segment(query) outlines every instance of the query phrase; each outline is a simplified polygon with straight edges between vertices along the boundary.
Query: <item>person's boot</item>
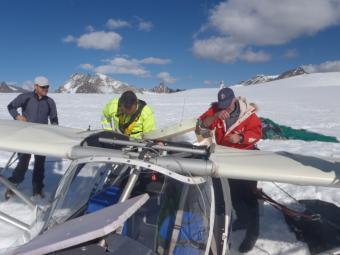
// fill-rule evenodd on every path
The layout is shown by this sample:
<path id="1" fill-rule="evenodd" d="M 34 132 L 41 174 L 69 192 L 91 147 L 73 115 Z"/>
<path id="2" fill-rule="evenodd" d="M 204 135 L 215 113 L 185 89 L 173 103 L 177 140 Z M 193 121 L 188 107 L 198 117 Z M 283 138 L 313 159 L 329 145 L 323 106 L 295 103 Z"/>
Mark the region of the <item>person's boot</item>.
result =
<path id="1" fill-rule="evenodd" d="M 253 249 L 254 246 L 258 238 L 259 234 L 259 215 L 258 206 L 250 210 L 250 217 L 249 222 L 246 229 L 246 235 L 244 239 L 240 245 L 238 250 L 242 253 L 246 253 Z"/>
<path id="2" fill-rule="evenodd" d="M 257 240 L 258 236 L 252 234 L 250 235 L 246 235 L 245 239 L 244 239 L 240 245 L 238 250 L 242 253 L 246 253 L 252 250 L 255 245 L 255 244 Z"/>
<path id="3" fill-rule="evenodd" d="M 12 189 L 7 188 L 4 194 L 5 199 L 6 201 L 8 200 L 16 194 L 11 190 Z M 13 182 L 13 181 L 10 177 L 8 180 L 10 181 L 13 186 L 17 187 L 18 185 L 17 183 Z"/>
<path id="4" fill-rule="evenodd" d="M 34 185 L 33 186 L 33 192 L 32 192 L 34 197 L 37 196 L 38 196 L 43 199 L 44 197 L 45 199 L 45 195 L 43 191 L 42 187 Z"/>
<path id="5" fill-rule="evenodd" d="M 6 201 L 10 199 L 14 194 L 14 192 L 10 189 L 6 189 L 6 190 L 4 194 L 4 196 Z"/>

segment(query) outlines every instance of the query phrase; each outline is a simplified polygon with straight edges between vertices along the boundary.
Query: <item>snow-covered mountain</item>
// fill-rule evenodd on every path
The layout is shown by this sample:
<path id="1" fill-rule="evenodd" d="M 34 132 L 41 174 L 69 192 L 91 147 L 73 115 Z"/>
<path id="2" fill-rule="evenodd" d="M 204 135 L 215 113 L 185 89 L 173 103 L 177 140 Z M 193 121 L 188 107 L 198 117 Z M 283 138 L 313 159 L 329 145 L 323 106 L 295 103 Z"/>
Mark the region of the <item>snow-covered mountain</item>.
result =
<path id="1" fill-rule="evenodd" d="M 157 93 L 173 93 L 183 91 L 179 89 L 172 89 L 167 86 L 162 82 L 157 86 L 156 86 L 153 88 L 147 90 L 147 91 Z"/>
<path id="2" fill-rule="evenodd" d="M 251 85 L 261 83 L 268 82 L 274 80 L 279 76 L 277 75 L 268 76 L 261 74 L 260 75 L 256 75 L 251 78 L 251 79 L 239 82 L 241 83 L 239 84 L 246 85 Z"/>
<path id="3" fill-rule="evenodd" d="M 240 85 L 243 85 L 248 86 L 246 85 L 251 85 L 268 82 L 277 80 L 284 79 L 299 75 L 308 74 L 302 67 L 297 67 L 297 68 L 290 70 L 286 71 L 279 75 L 262 75 L 264 74 L 256 75 L 248 80 L 242 81 L 238 84 Z"/>
<path id="4" fill-rule="evenodd" d="M 26 92 L 28 91 L 20 87 L 14 85 L 10 85 L 4 82 L 1 82 L 0 87 L 0 93 L 19 93 Z"/>
<path id="5" fill-rule="evenodd" d="M 66 83 L 58 88 L 55 92 L 64 93 L 72 93 L 70 94 L 79 93 L 98 94 L 102 94 L 121 93 L 127 90 L 131 90 L 137 92 L 141 92 L 141 90 L 128 84 L 118 80 L 115 80 L 106 75 L 97 73 L 93 76 L 86 74 L 81 73 L 77 73 L 72 75 Z"/>
<path id="6" fill-rule="evenodd" d="M 287 71 L 283 73 L 276 78 L 277 80 L 282 79 L 283 79 L 299 75 L 308 74 L 304 69 L 303 67 L 297 67 L 297 68 L 290 70 Z"/>

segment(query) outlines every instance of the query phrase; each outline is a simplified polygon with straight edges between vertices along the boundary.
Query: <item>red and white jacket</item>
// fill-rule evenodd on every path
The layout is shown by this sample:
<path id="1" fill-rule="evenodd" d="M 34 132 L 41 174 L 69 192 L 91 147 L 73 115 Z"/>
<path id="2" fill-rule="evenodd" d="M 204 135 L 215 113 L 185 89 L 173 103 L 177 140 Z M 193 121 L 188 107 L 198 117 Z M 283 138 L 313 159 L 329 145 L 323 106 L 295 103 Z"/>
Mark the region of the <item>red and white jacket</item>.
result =
<path id="1" fill-rule="evenodd" d="M 218 118 L 210 125 L 209 129 L 214 130 L 216 143 L 220 145 L 241 149 L 253 149 L 255 145 L 262 137 L 262 128 L 260 119 L 256 116 L 256 108 L 254 105 L 247 103 L 244 98 L 239 98 L 238 100 L 240 107 L 240 114 L 238 120 L 230 127 L 226 127 L 225 121 Z M 198 118 L 202 121 L 209 116 L 213 116 L 218 110 L 216 107 L 212 106 L 202 115 Z M 242 143 L 229 143 L 229 137 L 233 134 L 239 134 L 243 136 L 243 140 Z"/>

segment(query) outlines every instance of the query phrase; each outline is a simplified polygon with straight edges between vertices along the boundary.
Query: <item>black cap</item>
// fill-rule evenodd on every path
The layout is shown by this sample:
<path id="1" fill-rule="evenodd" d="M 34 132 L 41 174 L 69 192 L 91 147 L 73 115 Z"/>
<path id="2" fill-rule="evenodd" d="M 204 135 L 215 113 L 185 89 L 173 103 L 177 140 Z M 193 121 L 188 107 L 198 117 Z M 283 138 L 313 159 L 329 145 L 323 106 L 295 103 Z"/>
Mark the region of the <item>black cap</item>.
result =
<path id="1" fill-rule="evenodd" d="M 119 104 L 120 106 L 124 106 L 125 108 L 130 109 L 132 106 L 133 105 L 137 103 L 137 98 L 136 94 L 132 91 L 128 90 L 129 91 L 125 91 L 121 96 L 119 100 Z"/>
<path id="2" fill-rule="evenodd" d="M 232 89 L 228 88 L 222 88 L 218 93 L 218 108 L 220 109 L 224 109 L 228 107 L 231 103 L 232 101 L 235 97 L 235 95 Z"/>

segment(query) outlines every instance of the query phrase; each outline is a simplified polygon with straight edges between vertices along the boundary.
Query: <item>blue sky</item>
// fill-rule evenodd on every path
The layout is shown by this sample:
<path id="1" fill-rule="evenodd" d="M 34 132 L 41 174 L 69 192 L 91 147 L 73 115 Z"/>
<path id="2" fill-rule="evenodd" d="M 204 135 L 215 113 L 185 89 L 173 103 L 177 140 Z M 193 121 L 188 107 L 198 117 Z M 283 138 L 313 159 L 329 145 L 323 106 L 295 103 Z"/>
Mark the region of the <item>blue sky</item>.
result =
<path id="1" fill-rule="evenodd" d="M 44 75 L 48 77 L 52 86 L 56 88 L 68 79 L 70 75 L 76 72 L 100 72 L 139 87 L 153 87 L 161 81 L 174 88 L 214 87 L 221 79 L 227 84 L 232 84 L 256 74 L 276 74 L 304 64 L 310 72 L 340 71 L 340 0 L 288 0 L 284 1 L 260 0 L 231 0 L 227 1 L 207 0 L 161 0 L 157 1 L 147 0 L 142 1 L 134 0 L 115 1 L 105 0 L 90 1 L 80 0 L 36 1 L 1 0 L 0 5 L 0 29 L 1 33 L 0 46 L 0 81 L 13 82 L 20 86 L 30 84 L 36 75 Z"/>

